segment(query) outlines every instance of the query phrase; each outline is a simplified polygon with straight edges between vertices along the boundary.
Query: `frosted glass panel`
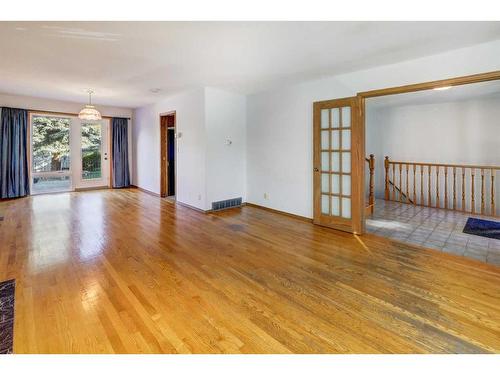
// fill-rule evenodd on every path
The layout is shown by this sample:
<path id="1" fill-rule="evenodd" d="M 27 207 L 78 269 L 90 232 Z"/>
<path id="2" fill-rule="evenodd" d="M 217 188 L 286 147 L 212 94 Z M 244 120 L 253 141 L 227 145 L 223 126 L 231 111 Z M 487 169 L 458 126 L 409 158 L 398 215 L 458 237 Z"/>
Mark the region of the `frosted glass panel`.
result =
<path id="1" fill-rule="evenodd" d="M 332 152 L 332 166 L 331 170 L 334 172 L 339 172 L 340 170 L 340 153 L 338 152 Z"/>
<path id="2" fill-rule="evenodd" d="M 351 176 L 349 175 L 342 175 L 342 195 L 351 195 Z"/>
<path id="3" fill-rule="evenodd" d="M 339 197 L 333 196 L 332 199 L 332 215 L 337 216 L 341 215 L 340 214 L 340 204 Z"/>
<path id="4" fill-rule="evenodd" d="M 321 155 L 321 170 L 324 171 L 329 171 L 330 166 L 329 165 L 329 153 L 327 152 L 322 152 Z"/>
<path id="5" fill-rule="evenodd" d="M 339 130 L 333 130 L 332 133 L 332 149 L 340 149 L 340 134 Z"/>
<path id="6" fill-rule="evenodd" d="M 321 111 L 321 128 L 328 128 L 329 126 L 329 111 L 328 109 L 324 109 L 322 110 Z"/>
<path id="7" fill-rule="evenodd" d="M 347 219 L 351 218 L 351 199 L 349 198 L 342 198 L 342 217 L 347 218 Z"/>
<path id="8" fill-rule="evenodd" d="M 350 127 L 351 125 L 351 108 L 349 107 L 342 107 L 342 127 Z"/>
<path id="9" fill-rule="evenodd" d="M 332 174 L 332 193 L 336 194 L 340 194 L 340 176 L 337 174 Z"/>
<path id="10" fill-rule="evenodd" d="M 340 123 L 339 108 L 334 108 L 330 111 L 332 111 L 332 127 L 334 128 L 338 128 L 340 127 Z"/>
<path id="11" fill-rule="evenodd" d="M 328 193 L 329 191 L 329 174 L 321 174 L 321 191 L 324 193 Z"/>
<path id="12" fill-rule="evenodd" d="M 321 132 L 321 149 L 329 149 L 329 135 L 330 131 L 328 130 Z"/>
<path id="13" fill-rule="evenodd" d="M 322 214 L 329 214 L 329 196 L 327 195 L 322 195 L 321 198 L 321 210 Z"/>
<path id="14" fill-rule="evenodd" d="M 342 130 L 342 149 L 344 149 L 349 150 L 351 147 L 351 130 Z"/>
<path id="15" fill-rule="evenodd" d="M 349 152 L 343 152 L 342 155 L 342 172 L 345 173 L 350 173 L 351 171 L 351 153 Z"/>

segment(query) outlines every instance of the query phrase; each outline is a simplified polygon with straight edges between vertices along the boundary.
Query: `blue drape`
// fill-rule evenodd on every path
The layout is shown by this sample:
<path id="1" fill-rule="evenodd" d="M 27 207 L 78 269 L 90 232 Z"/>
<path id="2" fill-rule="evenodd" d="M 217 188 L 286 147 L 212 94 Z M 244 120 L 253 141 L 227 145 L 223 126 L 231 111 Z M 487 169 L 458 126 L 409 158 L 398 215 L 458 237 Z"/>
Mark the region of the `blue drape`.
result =
<path id="1" fill-rule="evenodd" d="M 128 120 L 124 118 L 112 118 L 112 164 L 113 188 L 120 188 L 130 186 L 130 177 L 128 157 Z"/>
<path id="2" fill-rule="evenodd" d="M 0 121 L 0 198 L 10 198 L 21 197 L 29 194 L 28 158 L 27 147 L 28 121 L 28 111 L 21 109 L 2 107 Z"/>

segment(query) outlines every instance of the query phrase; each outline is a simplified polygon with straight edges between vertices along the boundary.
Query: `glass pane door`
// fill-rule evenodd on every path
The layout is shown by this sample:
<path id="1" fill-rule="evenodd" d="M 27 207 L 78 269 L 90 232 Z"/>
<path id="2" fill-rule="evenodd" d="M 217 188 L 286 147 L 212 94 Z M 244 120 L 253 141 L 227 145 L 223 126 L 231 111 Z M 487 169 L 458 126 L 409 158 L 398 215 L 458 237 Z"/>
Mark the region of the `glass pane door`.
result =
<path id="1" fill-rule="evenodd" d="M 314 180 L 314 219 L 315 223 L 347 231 L 358 233 L 361 227 L 359 208 L 363 206 L 359 199 L 360 190 L 357 186 L 362 186 L 361 176 L 358 169 L 364 165 L 352 155 L 362 155 L 361 150 L 353 150 L 353 144 L 361 149 L 361 142 L 352 142 L 361 139 L 360 129 L 355 127 L 353 112 L 357 107 L 357 98 L 341 99 L 315 103 L 314 114 L 314 169 L 315 173 Z"/>
<path id="2" fill-rule="evenodd" d="M 81 159 L 82 173 L 81 178 L 85 180 L 102 179 L 102 125 L 99 123 L 82 123 L 81 128 Z"/>
<path id="3" fill-rule="evenodd" d="M 40 116 L 36 115 L 32 117 L 31 125 L 31 158 L 32 172 L 31 174 L 32 194 L 67 191 L 72 189 L 70 146 L 70 130 L 71 118 L 51 116 Z"/>

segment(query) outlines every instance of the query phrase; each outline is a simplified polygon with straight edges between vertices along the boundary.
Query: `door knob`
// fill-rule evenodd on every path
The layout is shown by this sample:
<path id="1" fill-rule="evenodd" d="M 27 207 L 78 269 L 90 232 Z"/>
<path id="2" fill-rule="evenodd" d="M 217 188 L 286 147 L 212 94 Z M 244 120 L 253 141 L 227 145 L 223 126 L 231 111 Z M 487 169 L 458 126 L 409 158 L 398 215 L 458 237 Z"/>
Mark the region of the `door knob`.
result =
<path id="1" fill-rule="evenodd" d="M 316 166 L 314 169 L 314 172 L 319 172 L 319 170 Z"/>

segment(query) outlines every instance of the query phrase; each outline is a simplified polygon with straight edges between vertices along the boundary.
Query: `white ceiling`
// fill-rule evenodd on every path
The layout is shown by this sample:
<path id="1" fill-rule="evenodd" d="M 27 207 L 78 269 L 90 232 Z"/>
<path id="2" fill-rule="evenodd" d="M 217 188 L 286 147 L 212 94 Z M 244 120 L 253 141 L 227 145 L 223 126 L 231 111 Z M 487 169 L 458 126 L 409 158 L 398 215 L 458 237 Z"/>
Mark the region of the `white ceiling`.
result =
<path id="1" fill-rule="evenodd" d="M 319 77 L 353 71 L 437 53 L 500 38 L 500 22 L 0 22 L 0 92 L 82 102 L 86 100 L 85 90 L 90 87 L 96 91 L 94 100 L 97 104 L 135 107 L 156 101 L 160 98 L 182 90 L 204 86 L 213 86 L 248 93 Z M 149 91 L 154 88 L 162 89 L 158 94 Z"/>
<path id="2" fill-rule="evenodd" d="M 366 103 L 368 109 L 384 109 L 390 107 L 397 107 L 413 105 L 420 105 L 473 100 L 498 100 L 500 103 L 500 80 L 456 86 L 444 91 L 434 90 L 428 90 L 409 93 L 369 98 Z"/>

